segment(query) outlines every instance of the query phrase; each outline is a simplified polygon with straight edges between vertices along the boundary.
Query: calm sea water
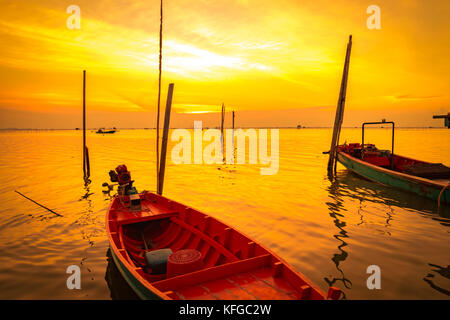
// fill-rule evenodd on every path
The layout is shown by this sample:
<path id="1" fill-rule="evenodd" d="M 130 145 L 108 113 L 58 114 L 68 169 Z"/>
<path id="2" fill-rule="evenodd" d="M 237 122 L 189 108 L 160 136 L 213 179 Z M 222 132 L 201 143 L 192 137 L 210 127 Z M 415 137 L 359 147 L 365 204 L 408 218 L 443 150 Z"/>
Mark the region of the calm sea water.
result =
<path id="1" fill-rule="evenodd" d="M 326 173 L 327 156 L 321 153 L 329 148 L 332 129 L 281 129 L 280 134 L 280 167 L 277 175 L 261 176 L 258 165 L 175 165 L 169 162 L 166 172 L 164 195 L 210 214 L 235 227 L 270 248 L 326 291 L 330 284 L 342 288 L 347 299 L 450 299 L 450 208 L 444 207 L 438 212 L 436 202 L 360 179 L 339 165 L 337 179 L 330 181 Z M 102 192 L 102 183 L 108 180 L 108 171 L 123 163 L 129 167 L 138 190 L 155 190 L 154 130 L 124 130 L 112 135 L 99 135 L 89 131 L 87 138 L 91 160 L 91 184 L 85 188 L 82 177 L 82 133 L 78 131 L 4 131 L 0 133 L 1 156 L 0 163 L 0 299 L 104 299 L 133 297 L 113 265 L 109 264 L 104 218 L 110 198 Z M 398 129 L 396 133 L 396 153 L 450 166 L 450 129 Z M 82 290 L 69 290 L 66 286 L 68 265 L 80 265 L 82 274 Z M 365 138 L 388 150 L 391 133 L 386 129 L 369 129 Z M 368 265 L 378 265 L 381 269 L 381 290 L 369 290 L 366 286 Z M 343 129 L 340 142 L 360 141 L 361 129 Z M 15 189 L 62 214 L 57 217 L 18 195 Z"/>

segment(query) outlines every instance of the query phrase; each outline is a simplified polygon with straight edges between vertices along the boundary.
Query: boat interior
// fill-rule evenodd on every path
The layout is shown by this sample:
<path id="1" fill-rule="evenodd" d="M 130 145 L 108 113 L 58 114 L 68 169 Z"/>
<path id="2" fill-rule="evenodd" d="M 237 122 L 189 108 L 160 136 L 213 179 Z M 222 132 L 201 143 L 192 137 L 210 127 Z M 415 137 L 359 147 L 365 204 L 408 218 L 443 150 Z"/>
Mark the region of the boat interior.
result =
<path id="1" fill-rule="evenodd" d="M 392 155 L 391 151 L 387 150 L 378 150 L 374 144 L 364 144 L 364 146 L 358 143 L 352 143 L 339 146 L 339 151 L 349 154 L 353 157 L 364 161 L 373 165 L 381 167 L 399 172 L 432 180 L 436 180 L 442 182 L 450 182 L 450 168 L 440 163 L 430 163 L 405 157 L 397 155 Z"/>
<path id="2" fill-rule="evenodd" d="M 111 208 L 109 221 L 112 238 L 119 252 L 141 277 L 155 288 L 173 299 L 324 299 L 317 289 L 312 287 L 296 272 L 264 248 L 233 229 L 215 219 L 200 212 L 151 193 L 147 193 L 142 200 L 142 209 L 138 212 L 133 212 L 123 207 L 117 197 Z M 201 253 L 202 267 L 192 272 L 172 276 L 167 273 L 154 274 L 146 261 L 146 252 L 168 249 L 174 252 L 187 249 L 196 250 Z M 331 292 L 331 297 L 336 296 L 338 292 Z"/>

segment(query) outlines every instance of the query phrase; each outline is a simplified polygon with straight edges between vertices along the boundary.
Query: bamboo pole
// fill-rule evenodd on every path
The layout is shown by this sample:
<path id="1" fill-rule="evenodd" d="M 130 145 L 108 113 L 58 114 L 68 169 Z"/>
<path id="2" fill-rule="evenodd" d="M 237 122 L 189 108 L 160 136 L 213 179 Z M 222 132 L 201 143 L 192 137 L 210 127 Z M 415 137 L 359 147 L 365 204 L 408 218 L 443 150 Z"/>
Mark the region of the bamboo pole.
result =
<path id="1" fill-rule="evenodd" d="M 221 124 L 220 128 L 221 136 L 221 149 L 223 157 L 224 158 L 225 158 L 224 147 L 224 125 L 225 111 L 225 107 L 224 103 L 222 103 L 221 118 Z"/>
<path id="2" fill-rule="evenodd" d="M 85 148 L 86 158 L 86 168 L 87 176 L 85 180 L 86 180 L 86 183 L 89 178 L 90 176 L 90 167 L 89 152 L 88 147 Z"/>
<path id="3" fill-rule="evenodd" d="M 232 128 L 234 132 L 235 126 L 235 111 L 233 111 L 232 114 Z"/>
<path id="4" fill-rule="evenodd" d="M 90 176 L 90 166 L 88 149 L 86 145 L 86 70 L 83 70 L 83 174 L 84 174 L 83 178 L 86 185 L 88 182 L 88 180 Z"/>
<path id="5" fill-rule="evenodd" d="M 235 111 L 232 111 L 232 143 L 233 157 L 234 155 L 234 139 L 235 123 Z"/>
<path id="6" fill-rule="evenodd" d="M 339 140 L 339 137 L 343 120 L 344 111 L 346 95 L 348 75 L 352 42 L 352 37 L 350 34 L 349 40 L 347 47 L 345 62 L 341 84 L 340 93 L 337 106 L 332 139 L 329 156 L 328 167 L 328 173 L 332 175 L 333 173 L 333 166 L 335 169 L 336 161 L 336 152 Z"/>
<path id="7" fill-rule="evenodd" d="M 30 198 L 21 193 L 16 190 L 14 191 L 23 197 L 34 203 L 43 208 L 58 216 L 62 217 L 62 215 L 50 209 L 45 206 L 42 205 Z"/>
<path id="8" fill-rule="evenodd" d="M 86 72 L 87 71 L 83 70 L 83 117 L 82 121 L 83 127 L 83 176 L 84 180 L 86 176 L 86 120 L 85 101 L 85 86 Z"/>
<path id="9" fill-rule="evenodd" d="M 159 181 L 160 164 L 159 157 L 159 137 L 160 115 L 160 104 L 161 90 L 162 68 L 162 42 L 163 20 L 163 0 L 160 0 L 160 21 L 159 44 L 159 71 L 158 90 L 157 113 L 156 137 L 156 168 L 157 186 L 157 190 L 160 190 Z"/>
<path id="10" fill-rule="evenodd" d="M 166 104 L 165 117 L 164 122 L 163 135 L 161 149 L 161 154 L 160 167 L 158 179 L 158 189 L 157 191 L 159 195 L 162 195 L 163 190 L 165 170 L 166 158 L 168 135 L 170 123 L 170 119 L 172 99 L 174 87 L 174 83 L 170 83 L 169 86 L 167 99 Z"/>

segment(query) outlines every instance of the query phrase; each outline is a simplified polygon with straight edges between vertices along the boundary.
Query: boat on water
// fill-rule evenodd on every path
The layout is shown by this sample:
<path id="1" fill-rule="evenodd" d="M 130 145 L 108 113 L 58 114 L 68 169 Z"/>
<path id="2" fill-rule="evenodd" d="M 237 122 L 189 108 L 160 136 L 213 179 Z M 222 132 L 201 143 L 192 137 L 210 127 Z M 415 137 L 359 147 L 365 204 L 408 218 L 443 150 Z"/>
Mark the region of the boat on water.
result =
<path id="1" fill-rule="evenodd" d="M 337 152 L 337 160 L 349 170 L 365 178 L 381 184 L 393 187 L 417 194 L 424 197 L 437 201 L 441 204 L 450 204 L 450 168 L 440 163 L 432 163 L 414 159 L 394 154 L 394 136 L 395 126 L 394 122 L 367 122 L 362 124 L 362 143 L 354 143 L 339 145 Z M 374 144 L 364 144 L 364 132 L 365 126 L 373 124 L 392 124 L 392 150 L 378 150 Z"/>
<path id="2" fill-rule="evenodd" d="M 213 217 L 187 206 L 151 192 L 137 193 L 126 167 L 122 165 L 110 172 L 111 180 L 118 183 L 118 194 L 114 196 L 106 214 L 106 226 L 112 258 L 118 269 L 135 293 L 142 299 L 184 300 L 211 299 L 227 300 L 232 299 L 281 299 L 285 300 L 298 299 L 340 299 L 341 289 L 331 287 L 327 294 L 270 250 L 233 228 Z"/>
<path id="3" fill-rule="evenodd" d="M 117 132 L 116 128 L 110 129 L 101 128 L 96 131 L 97 134 L 113 134 Z"/>

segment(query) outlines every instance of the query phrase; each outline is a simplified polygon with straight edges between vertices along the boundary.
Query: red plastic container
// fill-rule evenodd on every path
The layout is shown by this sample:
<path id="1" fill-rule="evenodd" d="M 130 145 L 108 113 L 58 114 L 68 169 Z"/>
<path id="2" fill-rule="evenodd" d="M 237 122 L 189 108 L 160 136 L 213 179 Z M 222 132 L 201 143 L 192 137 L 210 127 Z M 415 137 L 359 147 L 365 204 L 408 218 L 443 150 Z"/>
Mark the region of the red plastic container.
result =
<path id="1" fill-rule="evenodd" d="M 202 258 L 202 254 L 198 251 L 193 249 L 183 249 L 185 250 L 180 250 L 173 253 L 168 257 L 167 268 L 167 276 L 168 278 L 196 271 L 202 269 L 204 266 Z"/>

